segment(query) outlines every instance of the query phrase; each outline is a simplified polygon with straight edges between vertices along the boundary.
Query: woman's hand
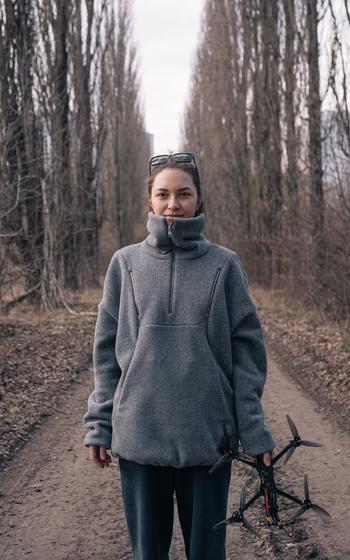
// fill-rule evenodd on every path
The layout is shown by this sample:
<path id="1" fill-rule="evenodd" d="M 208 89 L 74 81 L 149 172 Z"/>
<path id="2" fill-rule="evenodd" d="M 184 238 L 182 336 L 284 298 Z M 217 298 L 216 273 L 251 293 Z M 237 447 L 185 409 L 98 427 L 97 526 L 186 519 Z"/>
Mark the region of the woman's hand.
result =
<path id="1" fill-rule="evenodd" d="M 263 453 L 263 461 L 266 466 L 270 466 L 271 464 L 271 460 L 273 456 L 273 450 Z M 257 461 L 258 457 L 257 455 L 255 458 L 255 461 Z"/>
<path id="2" fill-rule="evenodd" d="M 97 467 L 103 468 L 106 466 L 108 467 L 112 460 L 110 455 L 107 452 L 106 448 L 95 445 L 91 445 L 90 447 L 89 445 L 89 451 L 90 459 L 94 461 Z"/>
<path id="3" fill-rule="evenodd" d="M 273 452 L 272 451 L 268 451 L 263 454 L 263 461 L 267 467 L 271 465 L 271 461 Z"/>

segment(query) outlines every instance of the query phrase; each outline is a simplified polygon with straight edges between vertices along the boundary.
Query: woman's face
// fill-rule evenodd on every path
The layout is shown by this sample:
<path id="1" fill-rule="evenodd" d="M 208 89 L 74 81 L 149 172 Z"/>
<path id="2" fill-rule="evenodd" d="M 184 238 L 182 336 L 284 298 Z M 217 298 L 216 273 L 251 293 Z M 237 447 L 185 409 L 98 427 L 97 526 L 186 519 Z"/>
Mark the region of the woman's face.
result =
<path id="1" fill-rule="evenodd" d="M 166 217 L 168 223 L 171 223 L 175 217 L 193 217 L 200 203 L 196 188 L 190 175 L 181 169 L 168 168 L 163 170 L 157 174 L 154 180 L 150 197 L 149 202 L 152 209 L 156 215 L 160 215 Z"/>

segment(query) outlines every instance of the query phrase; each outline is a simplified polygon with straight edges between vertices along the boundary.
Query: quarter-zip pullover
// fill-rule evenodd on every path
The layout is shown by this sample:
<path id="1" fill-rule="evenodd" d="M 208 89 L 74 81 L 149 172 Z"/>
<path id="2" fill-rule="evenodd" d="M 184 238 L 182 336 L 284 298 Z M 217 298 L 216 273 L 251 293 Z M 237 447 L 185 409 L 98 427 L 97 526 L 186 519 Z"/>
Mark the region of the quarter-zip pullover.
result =
<path id="1" fill-rule="evenodd" d="M 205 221 L 204 214 L 189 218 L 174 218 L 170 228 L 165 218 L 149 212 L 147 224 L 149 234 L 143 242 L 120 248 L 113 256 L 107 271 L 102 299 L 99 305 L 95 333 L 93 355 L 95 387 L 88 399 L 88 409 L 83 418 L 84 425 L 89 429 L 83 442 L 87 446 L 94 444 L 110 449 L 112 455 L 142 464 L 180 467 L 214 464 L 228 446 L 235 451 L 240 441 L 245 452 L 254 455 L 273 449 L 276 443 L 264 422 L 261 398 L 266 378 L 267 362 L 261 323 L 249 294 L 246 276 L 237 254 L 227 248 L 211 243 L 202 233 Z"/>

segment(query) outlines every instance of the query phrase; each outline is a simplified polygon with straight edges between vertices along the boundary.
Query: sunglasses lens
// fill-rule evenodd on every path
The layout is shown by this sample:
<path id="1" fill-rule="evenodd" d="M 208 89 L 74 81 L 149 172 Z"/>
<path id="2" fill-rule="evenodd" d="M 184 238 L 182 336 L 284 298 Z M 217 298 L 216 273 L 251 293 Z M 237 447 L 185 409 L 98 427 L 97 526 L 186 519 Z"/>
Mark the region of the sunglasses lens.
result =
<path id="1" fill-rule="evenodd" d="M 150 160 L 152 161 L 150 162 L 152 167 L 155 166 L 161 165 L 166 163 L 168 158 L 168 156 L 156 156 Z"/>
<path id="2" fill-rule="evenodd" d="M 189 163 L 193 160 L 193 156 L 189 154 L 178 154 L 174 155 L 174 159 L 175 158 L 177 162 L 182 163 Z"/>
<path id="3" fill-rule="evenodd" d="M 195 168 L 197 169 L 193 154 L 188 153 L 176 153 L 171 156 L 179 163 L 192 163 Z M 150 174 L 152 173 L 152 169 L 157 166 L 166 164 L 170 156 L 171 155 L 158 155 L 160 156 L 155 156 L 150 159 L 149 166 Z"/>

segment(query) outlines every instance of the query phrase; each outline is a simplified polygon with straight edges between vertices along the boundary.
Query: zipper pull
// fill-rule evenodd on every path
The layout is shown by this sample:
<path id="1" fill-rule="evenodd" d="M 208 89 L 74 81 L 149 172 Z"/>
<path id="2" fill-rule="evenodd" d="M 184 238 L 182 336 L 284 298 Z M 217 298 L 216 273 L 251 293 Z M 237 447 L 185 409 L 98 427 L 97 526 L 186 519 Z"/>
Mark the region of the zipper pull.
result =
<path id="1" fill-rule="evenodd" d="M 173 222 L 172 221 L 169 225 L 168 223 L 168 237 L 171 237 L 171 227 Z"/>

